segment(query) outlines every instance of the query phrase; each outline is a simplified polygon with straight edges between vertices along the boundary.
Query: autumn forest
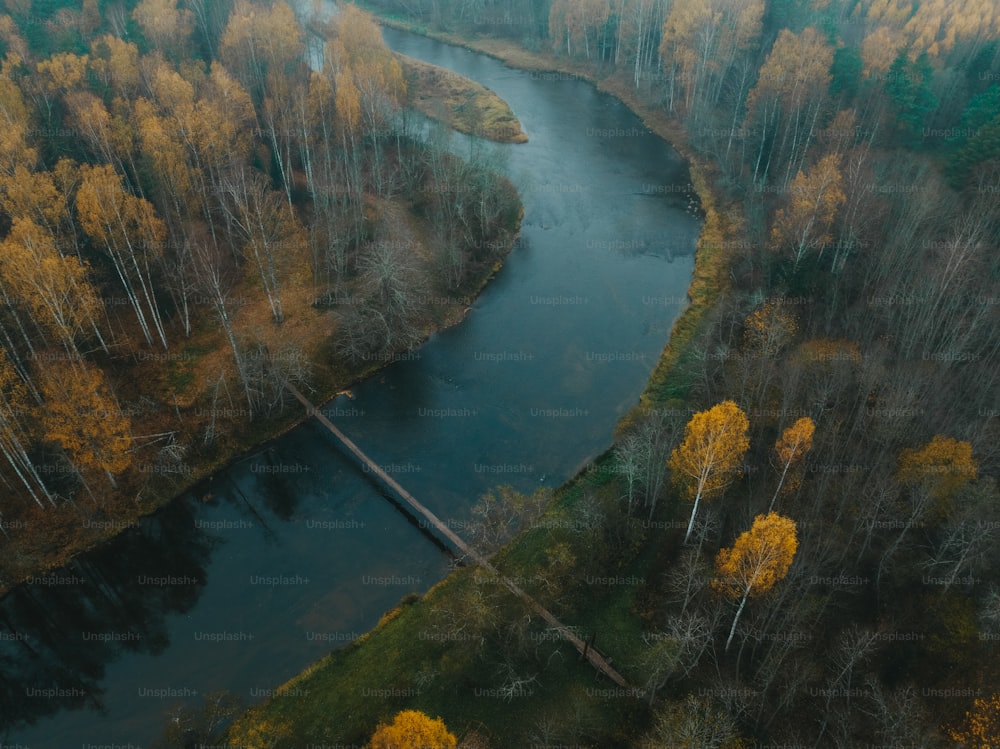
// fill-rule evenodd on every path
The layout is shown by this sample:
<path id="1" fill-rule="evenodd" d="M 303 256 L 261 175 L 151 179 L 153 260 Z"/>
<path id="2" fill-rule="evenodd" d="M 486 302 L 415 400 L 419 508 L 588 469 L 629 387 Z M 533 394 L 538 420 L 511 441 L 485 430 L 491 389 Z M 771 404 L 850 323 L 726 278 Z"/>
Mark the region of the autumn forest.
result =
<path id="1" fill-rule="evenodd" d="M 351 8 L 330 25 L 312 24 L 323 63 L 311 67 L 307 33 L 287 5 L 203 3 L 189 9 L 159 0 L 134 6 L 59 8 L 41 25 L 36 7 L 11 5 L 0 21 L 4 57 L 0 84 L 4 119 L 2 185 L 0 432 L 6 493 L 1 510 L 7 543 L 0 562 L 4 587 L 133 522 L 247 440 L 272 429 L 286 407 L 285 383 L 349 384 L 358 373 L 384 363 L 460 312 L 464 300 L 496 262 L 516 225 L 519 204 L 485 153 L 463 161 L 450 155 L 441 141 L 421 140 L 402 114 L 407 82 L 371 19 Z"/>
<path id="2" fill-rule="evenodd" d="M 860 747 L 996 747 L 1000 739 L 1000 4 L 977 0 L 370 0 L 305 25 L 285 2 L 182 0 L 84 1 L 82 9 L 39 0 L 7 0 L 0 21 L 0 330 L 1 574 L 3 588 L 59 563 L 163 504 L 206 472 L 285 425 L 291 384 L 326 397 L 420 344 L 433 329 L 455 322 L 510 248 L 523 212 L 500 155 L 485 146 L 456 155 L 440 130 L 415 123 L 403 71 L 372 20 L 470 47 L 521 68 L 590 80 L 625 103 L 688 160 L 702 224 L 689 300 L 639 402 L 618 424 L 614 445 L 555 492 L 519 493 L 501 485 L 475 502 L 466 540 L 574 632 L 591 636 L 628 685 L 602 681 L 543 617 L 469 561 L 424 595 L 410 595 L 371 632 L 295 677 L 292 695 L 177 712 L 163 746 L 304 747 L 325 739 L 361 747 Z M 358 696 L 391 684 L 386 700 Z"/>

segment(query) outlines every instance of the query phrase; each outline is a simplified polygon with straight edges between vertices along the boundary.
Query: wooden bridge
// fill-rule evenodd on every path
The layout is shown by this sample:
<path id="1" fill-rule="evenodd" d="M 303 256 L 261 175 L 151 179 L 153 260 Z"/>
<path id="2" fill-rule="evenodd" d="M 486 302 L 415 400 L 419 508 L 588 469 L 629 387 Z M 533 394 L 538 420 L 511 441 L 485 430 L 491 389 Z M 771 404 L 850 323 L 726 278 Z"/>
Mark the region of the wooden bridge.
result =
<path id="1" fill-rule="evenodd" d="M 556 631 L 596 668 L 620 687 L 630 690 L 638 697 L 643 696 L 643 690 L 631 686 L 623 676 L 614 669 L 608 659 L 564 625 L 550 612 L 529 594 L 500 572 L 483 556 L 471 547 L 433 513 L 408 492 L 369 457 L 297 389 L 286 382 L 287 389 L 306 408 L 307 414 L 313 416 L 329 431 L 374 475 L 394 492 L 411 510 L 416 517 L 423 520 L 451 543 L 460 554 L 460 558 L 467 558 L 489 572 L 544 620 L 550 628 Z"/>

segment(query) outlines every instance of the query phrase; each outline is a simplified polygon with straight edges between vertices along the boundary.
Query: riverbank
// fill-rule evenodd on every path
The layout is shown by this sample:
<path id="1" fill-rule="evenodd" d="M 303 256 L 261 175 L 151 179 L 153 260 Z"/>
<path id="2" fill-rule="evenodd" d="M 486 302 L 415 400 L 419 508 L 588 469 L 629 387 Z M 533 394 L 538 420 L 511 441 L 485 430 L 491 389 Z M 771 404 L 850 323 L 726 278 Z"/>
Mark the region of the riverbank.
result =
<path id="1" fill-rule="evenodd" d="M 670 337 L 636 409 L 621 422 L 626 427 L 638 413 L 670 400 L 684 398 L 688 385 L 680 374 L 693 351 L 693 343 L 706 323 L 716 300 L 729 291 L 728 270 L 732 254 L 730 248 L 737 247 L 745 229 L 741 205 L 726 199 L 713 187 L 718 177 L 717 167 L 690 147 L 687 134 L 678 120 L 643 101 L 629 73 L 605 74 L 598 65 L 583 65 L 552 55 L 527 50 L 511 41 L 489 37 L 471 39 L 449 33 L 432 30 L 423 25 L 385 14 L 379 8 L 360 1 L 359 6 L 372 13 L 382 25 L 413 33 L 483 54 L 516 68 L 534 72 L 543 78 L 584 80 L 621 101 L 642 120 L 644 125 L 672 146 L 688 163 L 693 191 L 700 201 L 704 222 L 696 253 L 694 274 L 688 292 L 690 305 L 674 324 Z"/>
<path id="2" fill-rule="evenodd" d="M 229 343 L 212 315 L 199 315 L 189 336 L 178 344 L 176 353 L 153 353 L 116 364 L 122 413 L 130 418 L 134 434 L 169 435 L 175 453 L 141 453 L 128 472 L 118 477 L 118 488 L 91 502 L 64 503 L 54 508 L 32 508 L 17 516 L 4 516 L 5 543 L 0 548 L 0 598 L 21 583 L 44 578 L 80 555 L 102 545 L 206 482 L 219 470 L 255 454 L 263 445 L 297 427 L 307 419 L 295 403 L 288 403 L 277 413 L 248 420 L 247 405 L 218 384 L 237 377 Z M 231 322 L 238 331 L 253 331 L 254 343 L 273 356 L 299 356 L 310 373 L 308 384 L 317 403 L 325 403 L 407 354 L 408 345 L 355 361 L 339 356 L 332 346 L 340 323 L 335 308 L 316 304 L 315 291 L 303 278 L 299 286 L 287 286 L 283 292 L 285 319 L 281 325 L 272 324 L 268 302 L 255 293 L 250 280 L 232 290 L 229 298 L 237 300 Z M 513 196 L 518 210 L 499 234 L 467 249 L 469 276 L 458 289 L 431 288 L 414 321 L 418 346 L 435 333 L 462 322 L 475 299 L 497 273 L 515 243 L 524 212 L 512 183 L 504 179 L 500 188 Z M 430 223 L 402 201 L 370 200 L 373 230 L 382 240 L 411 248 L 419 271 L 431 279 L 436 261 Z M 480 246 L 490 247 L 489 257 L 483 256 Z"/>
<path id="3" fill-rule="evenodd" d="M 332 653 L 283 686 L 238 722 L 229 738 L 236 746 L 258 726 L 288 725 L 288 746 L 330 739 L 361 746 L 376 724 L 401 709 L 414 708 L 442 717 L 460 738 L 473 730 L 490 737 L 492 749 L 549 744 L 622 746 L 647 718 L 643 701 L 595 677 L 556 636 L 537 625 L 520 625 L 517 603 L 497 596 L 479 570 L 465 568 L 454 573 L 419 599 L 409 598 L 383 618 L 378 627 L 343 650 Z M 512 541 L 493 561 L 508 575 L 551 604 L 581 636 L 596 636 L 595 646 L 610 656 L 630 681 L 642 685 L 643 620 L 645 577 L 657 556 L 663 535 L 682 530 L 666 501 L 654 521 L 624 530 L 628 542 L 615 554 L 616 564 L 597 573 L 591 562 L 603 541 L 589 518 L 593 508 L 613 506 L 622 494 L 610 450 L 558 489 L 547 513 L 532 530 Z M 728 249 L 742 226 L 738 206 L 724 204 L 713 191 L 716 170 L 690 150 L 679 124 L 641 102 L 624 79 L 599 77 L 564 62 L 493 40 L 470 41 L 447 35 L 427 34 L 544 75 L 559 75 L 585 79 L 624 102 L 658 135 L 668 141 L 688 160 L 693 186 L 705 215 L 688 294 L 691 303 L 677 321 L 637 406 L 620 421 L 620 431 L 644 411 L 683 401 L 690 385 L 684 364 L 693 356 L 717 302 L 727 294 Z M 499 680 L 494 666 L 513 661 L 524 668 Z M 427 30 L 397 21 L 386 25 L 424 34 Z"/>
<path id="4" fill-rule="evenodd" d="M 507 103 L 493 91 L 465 77 L 439 67 L 397 53 L 396 57 L 400 62 L 407 85 L 407 102 L 411 107 L 459 132 L 502 143 L 524 143 L 528 141 L 520 122 Z"/>

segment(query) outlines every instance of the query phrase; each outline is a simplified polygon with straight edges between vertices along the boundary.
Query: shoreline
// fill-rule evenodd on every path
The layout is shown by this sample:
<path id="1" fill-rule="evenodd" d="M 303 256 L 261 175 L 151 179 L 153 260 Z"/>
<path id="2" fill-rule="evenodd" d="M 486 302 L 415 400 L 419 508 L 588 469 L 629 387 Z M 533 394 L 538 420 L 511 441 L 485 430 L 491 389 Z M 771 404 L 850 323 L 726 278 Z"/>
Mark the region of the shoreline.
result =
<path id="1" fill-rule="evenodd" d="M 506 101 L 492 90 L 466 77 L 441 67 L 396 52 L 395 57 L 400 63 L 408 85 L 407 96 L 409 106 L 416 111 L 458 132 L 499 143 L 517 144 L 526 143 L 528 139 L 519 120 Z"/>
<path id="2" fill-rule="evenodd" d="M 546 77 L 564 77 L 588 82 L 601 92 L 611 95 L 625 105 L 647 128 L 669 144 L 686 161 L 694 191 L 700 202 L 703 215 L 703 226 L 697 242 L 694 269 L 687 293 L 689 304 L 672 325 L 671 333 L 637 404 L 620 418 L 616 431 L 617 435 L 640 413 L 669 398 L 656 396 L 658 391 L 665 390 L 673 368 L 717 301 L 729 289 L 724 269 L 728 267 L 729 254 L 725 248 L 735 246 L 726 239 L 741 236 L 742 218 L 734 215 L 737 204 L 725 200 L 711 187 L 718 173 L 715 165 L 692 150 L 681 122 L 641 101 L 637 90 L 626 75 L 601 75 L 598 65 L 580 66 L 551 54 L 529 51 L 510 41 L 489 37 L 470 39 L 449 33 L 432 31 L 418 24 L 383 15 L 379 9 L 363 1 L 355 4 L 372 14 L 377 24 L 463 48 L 495 59 L 513 68 L 537 73 Z M 595 461 L 591 460 L 579 469 L 581 474 Z"/>
<path id="3" fill-rule="evenodd" d="M 144 518 L 153 516 L 215 479 L 217 475 L 261 452 L 267 445 L 306 423 L 312 417 L 294 403 L 285 413 L 263 421 L 260 426 L 246 425 L 244 439 L 237 439 L 231 450 L 206 463 L 162 497 L 155 497 L 149 505 L 125 516 L 92 521 L 89 527 L 98 532 L 66 556 L 55 554 L 50 562 L 25 571 L 14 580 L 0 579 L 0 601 L 24 585 L 30 586 L 33 580 L 52 575 L 81 556 L 112 542 L 124 532 L 134 527 Z M 340 395 L 375 375 L 410 352 L 419 350 L 434 335 L 461 323 L 472 309 L 472 304 L 502 269 L 509 254 L 517 246 L 524 209 L 518 194 L 519 207 L 516 223 L 501 241 L 505 244 L 500 258 L 462 289 L 458 295 L 470 303 L 464 310 L 452 305 L 438 320 L 422 330 L 422 337 L 416 346 L 395 351 L 392 356 L 376 359 L 359 369 L 352 369 L 346 364 L 330 369 L 318 378 L 323 384 L 317 387 L 317 407 L 322 409 Z"/>
<path id="4" fill-rule="evenodd" d="M 531 52 L 515 50 L 518 55 L 502 56 L 495 44 L 479 45 L 474 41 L 426 31 L 414 25 L 384 18 L 374 8 L 366 7 L 378 23 L 483 54 L 516 68 L 572 77 L 590 82 L 598 90 L 616 97 L 653 132 L 672 146 L 686 161 L 694 190 L 698 196 L 704 214 L 695 254 L 695 262 L 687 294 L 689 303 L 672 325 L 670 335 L 637 403 L 619 419 L 615 431 L 616 438 L 643 412 L 672 400 L 669 391 L 677 365 L 703 328 L 703 324 L 728 291 L 725 271 L 729 260 L 727 237 L 738 236 L 741 223 L 735 204 L 726 202 L 712 187 L 716 174 L 715 166 L 694 153 L 679 122 L 641 103 L 625 81 L 611 77 L 601 78 L 563 63 L 554 57 L 550 60 Z M 278 698 L 313 678 L 322 679 L 324 669 L 344 660 L 367 644 L 370 650 L 378 637 L 392 639 L 399 634 L 389 629 L 409 626 L 401 621 L 427 601 L 440 599 L 463 585 L 471 571 L 461 566 L 437 582 L 420 597 L 408 596 L 383 614 L 375 626 L 344 647 L 332 650 L 277 687 L 269 697 L 247 709 L 234 723 L 235 730 L 252 726 L 259 717 L 285 713 Z M 599 455 L 583 462 L 574 474 L 553 491 L 553 501 L 548 511 L 552 512 L 560 497 L 585 480 L 601 461 L 605 460 L 613 447 L 614 443 Z M 510 540 L 498 556 L 503 555 L 522 540 L 523 534 Z M 528 57 L 535 67 L 523 67 L 517 63 Z"/>

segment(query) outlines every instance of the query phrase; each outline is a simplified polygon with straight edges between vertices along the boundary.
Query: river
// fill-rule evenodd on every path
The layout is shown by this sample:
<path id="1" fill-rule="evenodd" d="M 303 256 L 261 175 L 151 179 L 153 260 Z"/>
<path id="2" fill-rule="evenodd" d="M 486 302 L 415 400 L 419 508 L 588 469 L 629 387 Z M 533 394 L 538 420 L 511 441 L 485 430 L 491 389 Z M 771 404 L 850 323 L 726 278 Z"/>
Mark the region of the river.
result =
<path id="1" fill-rule="evenodd" d="M 493 485 L 509 484 L 522 491 L 558 485 L 610 445 L 616 421 L 636 402 L 684 304 L 700 222 L 687 190 L 688 170 L 677 152 L 653 134 L 621 103 L 572 76 L 521 72 L 485 56 L 406 33 L 386 29 L 385 38 L 395 50 L 463 74 L 495 90 L 510 103 L 530 138 L 527 144 L 501 146 L 509 175 L 521 190 L 526 212 L 520 237 L 502 270 L 477 300 L 463 323 L 435 335 L 417 350 L 326 406 L 325 413 L 398 481 L 461 534 L 475 500 Z M 176 705 L 197 703 L 212 690 L 227 689 L 253 703 L 316 659 L 364 632 L 407 593 L 424 591 L 449 573 L 451 558 L 384 498 L 362 470 L 343 457 L 327 432 L 307 422 L 64 569 L 15 590 L 0 603 L 0 732 L 4 745 L 59 749 L 90 744 L 149 747 Z"/>

